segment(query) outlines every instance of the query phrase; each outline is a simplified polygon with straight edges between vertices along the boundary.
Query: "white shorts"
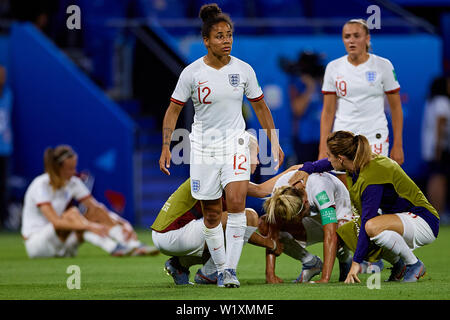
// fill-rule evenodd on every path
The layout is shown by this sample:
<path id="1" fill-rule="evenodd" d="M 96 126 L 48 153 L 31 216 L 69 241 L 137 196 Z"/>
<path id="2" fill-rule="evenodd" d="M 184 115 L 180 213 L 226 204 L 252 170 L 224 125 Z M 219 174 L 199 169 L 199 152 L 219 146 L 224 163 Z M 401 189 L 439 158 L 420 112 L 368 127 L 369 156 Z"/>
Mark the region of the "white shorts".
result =
<path id="1" fill-rule="evenodd" d="M 389 137 L 387 136 L 384 137 L 381 133 L 380 138 L 372 137 L 370 139 L 368 138 L 369 143 L 373 152 L 376 154 L 388 157 L 389 155 Z"/>
<path id="2" fill-rule="evenodd" d="M 417 248 L 421 247 L 432 242 L 436 239 L 432 230 L 426 221 L 421 217 L 409 212 L 395 214 L 401 219 L 404 228 L 403 237 L 408 246 L 413 250 Z"/>
<path id="3" fill-rule="evenodd" d="M 65 242 L 62 242 L 57 235 L 55 230 L 52 224 L 48 224 L 39 231 L 32 234 L 25 242 L 25 247 L 29 258 L 38 258 L 61 257 L 74 256 L 77 254 L 77 250 L 79 243 L 75 232 L 71 232 Z"/>
<path id="4" fill-rule="evenodd" d="M 152 237 L 154 245 L 164 254 L 170 256 L 195 256 L 202 257 L 205 246 L 205 241 L 203 229 L 203 219 L 196 219 L 198 220 L 193 220 L 181 228 L 162 233 L 152 230 Z"/>
<path id="5" fill-rule="evenodd" d="M 223 190 L 229 182 L 250 180 L 251 169 L 250 162 L 249 134 L 245 132 L 237 139 L 235 152 L 226 154 L 215 154 L 212 152 L 195 151 L 191 148 L 190 168 L 191 188 L 192 197 L 198 200 L 213 200 L 218 199 L 222 196 Z"/>

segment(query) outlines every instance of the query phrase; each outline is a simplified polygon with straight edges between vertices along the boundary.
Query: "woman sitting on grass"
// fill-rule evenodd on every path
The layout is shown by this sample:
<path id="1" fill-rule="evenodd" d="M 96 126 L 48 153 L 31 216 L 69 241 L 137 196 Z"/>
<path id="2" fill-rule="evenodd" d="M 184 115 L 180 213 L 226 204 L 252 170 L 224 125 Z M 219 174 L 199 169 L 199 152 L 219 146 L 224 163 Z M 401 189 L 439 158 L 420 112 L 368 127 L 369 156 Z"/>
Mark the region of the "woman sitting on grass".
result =
<path id="1" fill-rule="evenodd" d="M 129 223 L 96 201 L 80 178 L 75 176 L 78 157 L 71 147 L 66 145 L 61 145 L 53 149 L 47 148 L 44 154 L 44 162 L 45 172 L 34 179 L 28 188 L 25 194 L 21 232 L 24 239 L 27 253 L 30 258 L 58 257 L 75 256 L 80 243 L 84 240 L 103 249 L 113 256 L 157 254 L 159 251 L 153 247 L 149 247 L 138 240 L 134 231 Z M 76 200 L 87 208 L 86 214 L 82 215 L 77 207 L 69 207 L 72 200 Z"/>

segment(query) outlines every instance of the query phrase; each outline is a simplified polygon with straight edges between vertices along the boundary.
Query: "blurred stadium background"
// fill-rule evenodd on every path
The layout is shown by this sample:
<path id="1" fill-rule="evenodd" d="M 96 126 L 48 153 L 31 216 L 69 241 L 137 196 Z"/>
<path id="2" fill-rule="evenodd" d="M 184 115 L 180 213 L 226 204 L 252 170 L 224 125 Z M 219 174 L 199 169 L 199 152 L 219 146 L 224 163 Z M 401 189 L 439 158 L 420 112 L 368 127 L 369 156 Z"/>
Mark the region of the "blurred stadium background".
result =
<path id="1" fill-rule="evenodd" d="M 373 52 L 392 61 L 399 79 L 404 116 L 405 171 L 424 189 L 426 177 L 421 158 L 421 128 L 425 102 L 432 79 L 443 74 L 450 75 L 450 0 L 348 0 L 340 1 L 274 0 L 218 1 L 180 0 L 0 0 L 0 64 L 5 66 L 8 73 L 7 82 L 14 94 L 11 117 L 13 150 L 9 158 L 7 217 L 3 217 L 5 229 L 17 230 L 20 225 L 20 208 L 25 190 L 32 179 L 43 171 L 43 152 L 46 147 L 64 143 L 72 145 L 79 155 L 79 170 L 88 173 L 92 179 L 94 196 L 137 226 L 149 227 L 167 198 L 189 176 L 189 166 L 185 164 L 171 166 L 171 176 L 167 177 L 159 171 L 158 160 L 160 155 L 162 119 L 179 74 L 184 67 L 205 53 L 200 34 L 200 21 L 197 17 L 200 5 L 215 1 L 235 22 L 235 42 L 231 54 L 251 64 L 255 70 L 280 133 L 281 142 L 286 156 L 285 167 L 296 162 L 292 141 L 291 112 L 288 93 L 288 76 L 280 66 L 280 57 L 294 61 L 305 49 L 319 54 L 324 64 L 346 53 L 340 35 L 343 23 L 352 18 L 368 18 L 371 14 L 366 11 L 371 4 L 381 8 L 381 29 L 371 31 Z M 81 11 L 81 29 L 68 30 L 66 23 L 71 14 L 66 11 L 70 5 L 78 5 Z M 187 105 L 176 127 L 189 129 L 193 115 L 192 106 Z M 259 129 L 259 123 L 246 104 L 245 111 L 248 128 Z M 252 178 L 255 182 L 268 179 L 257 171 Z M 260 206 L 259 202 L 247 199 L 253 206 Z"/>

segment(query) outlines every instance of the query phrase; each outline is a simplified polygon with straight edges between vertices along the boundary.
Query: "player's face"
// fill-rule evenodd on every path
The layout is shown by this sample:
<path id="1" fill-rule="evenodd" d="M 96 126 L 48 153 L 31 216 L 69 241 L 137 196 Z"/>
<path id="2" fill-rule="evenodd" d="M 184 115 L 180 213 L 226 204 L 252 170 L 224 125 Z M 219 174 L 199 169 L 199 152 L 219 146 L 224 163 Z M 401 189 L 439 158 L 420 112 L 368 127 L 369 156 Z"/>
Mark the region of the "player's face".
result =
<path id="1" fill-rule="evenodd" d="M 230 55 L 233 41 L 233 37 L 232 30 L 229 24 L 223 21 L 214 25 L 211 30 L 209 38 L 204 38 L 205 45 L 210 52 L 217 56 L 226 56 Z"/>
<path id="2" fill-rule="evenodd" d="M 70 180 L 70 178 L 76 174 L 77 162 L 77 156 L 73 156 L 73 157 L 65 159 L 60 169 L 60 177 L 65 180 Z"/>
<path id="3" fill-rule="evenodd" d="M 326 152 L 328 160 L 332 163 L 331 164 L 335 170 L 340 171 L 341 171 L 345 170 L 342 164 L 342 160 L 332 154 L 327 146 L 327 152 Z"/>
<path id="4" fill-rule="evenodd" d="M 343 41 L 347 52 L 350 55 L 354 55 L 356 56 L 361 55 L 367 52 L 367 48 L 370 43 L 370 35 L 366 34 L 364 27 L 358 23 L 349 23 L 344 26 L 342 34 Z"/>

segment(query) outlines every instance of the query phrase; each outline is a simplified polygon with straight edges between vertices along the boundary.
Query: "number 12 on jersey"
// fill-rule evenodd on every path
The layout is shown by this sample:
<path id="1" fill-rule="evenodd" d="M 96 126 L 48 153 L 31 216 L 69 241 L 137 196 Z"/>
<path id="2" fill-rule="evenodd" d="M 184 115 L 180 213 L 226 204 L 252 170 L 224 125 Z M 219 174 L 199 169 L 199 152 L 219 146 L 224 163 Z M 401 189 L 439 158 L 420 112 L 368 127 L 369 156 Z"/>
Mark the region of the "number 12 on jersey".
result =
<path id="1" fill-rule="evenodd" d="M 247 168 L 243 167 L 243 166 L 247 161 L 247 157 L 244 155 L 243 154 L 239 155 L 235 154 L 233 160 L 233 170 L 242 170 L 247 171 Z"/>
<path id="2" fill-rule="evenodd" d="M 199 86 L 198 89 L 198 97 L 199 103 L 207 104 L 211 104 L 211 101 L 206 101 L 206 99 L 209 95 L 211 93 L 211 89 L 208 87 L 203 87 L 202 90 Z M 203 96 L 203 100 L 202 101 L 201 94 L 202 93 L 206 95 Z M 205 93 L 206 91 L 206 94 Z"/>

